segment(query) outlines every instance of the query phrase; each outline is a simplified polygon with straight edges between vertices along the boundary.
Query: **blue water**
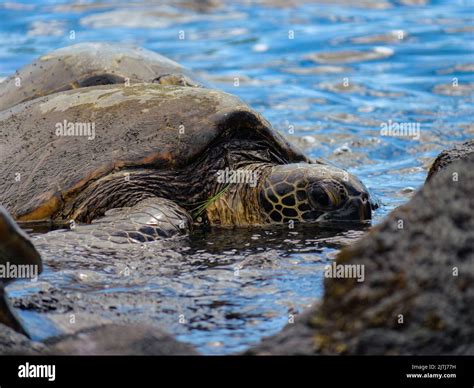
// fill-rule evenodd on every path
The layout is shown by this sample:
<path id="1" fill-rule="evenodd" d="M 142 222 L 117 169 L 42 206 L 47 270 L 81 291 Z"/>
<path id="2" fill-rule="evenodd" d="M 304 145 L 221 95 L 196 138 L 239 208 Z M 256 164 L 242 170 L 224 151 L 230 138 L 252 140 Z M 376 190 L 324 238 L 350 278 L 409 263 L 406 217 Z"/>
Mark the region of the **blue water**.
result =
<path id="1" fill-rule="evenodd" d="M 49 1 L 31 1 L 0 3 L 0 77 L 7 76 L 36 57 L 56 48 L 85 41 L 106 41 L 142 46 L 168 56 L 192 69 L 214 86 L 239 96 L 262 114 L 280 131 L 312 157 L 326 159 L 357 174 L 383 204 L 375 215 L 375 223 L 395 207 L 407 201 L 413 190 L 421 186 L 432 158 L 441 150 L 453 144 L 473 137 L 474 44 L 473 1 L 339 1 L 337 5 L 329 1 L 267 1 L 251 2 L 212 2 L 197 9 L 192 1 L 174 2 L 144 2 L 82 1 L 77 3 Z M 248 319 L 234 325 L 228 320 L 217 323 L 210 330 L 166 324 L 168 329 L 208 353 L 225 353 L 243 349 L 263 336 L 276 332 L 285 324 L 286 317 L 264 319 L 253 328 Z M 310 300 L 321 296 L 320 256 L 313 260 L 305 256 L 304 270 L 281 267 L 276 290 L 287 289 L 297 309 L 303 308 Z M 266 306 L 277 303 L 274 297 L 257 301 L 238 292 L 238 287 L 229 286 L 223 298 L 236 309 L 258 310 L 257 316 Z M 405 136 L 381 136 L 381 124 L 390 122 L 419 124 L 420 136 L 418 140 Z M 301 253 L 288 252 L 289 259 L 301 260 Z M 334 252 L 329 248 L 323 248 L 323 255 Z M 48 272 L 52 283 L 60 281 Z M 211 342 L 224 343 L 218 347 L 209 346 Z M 228 263 L 221 268 L 232 271 Z"/>

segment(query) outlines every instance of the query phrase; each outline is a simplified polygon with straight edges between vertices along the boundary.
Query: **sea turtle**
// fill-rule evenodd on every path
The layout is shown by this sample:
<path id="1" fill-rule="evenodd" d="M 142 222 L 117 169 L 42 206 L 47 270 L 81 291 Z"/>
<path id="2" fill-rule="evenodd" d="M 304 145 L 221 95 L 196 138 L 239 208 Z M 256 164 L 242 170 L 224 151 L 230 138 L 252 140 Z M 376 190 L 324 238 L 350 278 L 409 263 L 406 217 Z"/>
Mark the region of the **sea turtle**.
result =
<path id="1" fill-rule="evenodd" d="M 196 86 L 202 83 L 188 70 L 177 63 L 157 53 L 141 48 L 127 48 L 120 44 L 102 43 L 81 43 L 56 50 L 40 57 L 35 61 L 15 73 L 0 84 L 0 110 L 6 109 L 24 101 L 61 91 L 97 85 L 125 83 L 150 82 L 172 85 Z"/>
<path id="2" fill-rule="evenodd" d="M 359 179 L 345 171 L 320 161 L 313 162 L 290 144 L 264 119 L 235 96 L 207 88 L 150 84 L 137 84 L 132 86 L 116 85 L 96 86 L 61 92 L 23 103 L 0 113 L 0 201 L 20 221 L 46 220 L 59 224 L 73 220 L 77 223 L 88 223 L 106 216 L 94 224 L 92 230 L 107 230 L 106 234 L 144 241 L 188 230 L 192 222 L 226 226 L 260 225 L 274 223 L 365 221 L 371 218 L 371 204 L 368 191 Z"/>
<path id="3" fill-rule="evenodd" d="M 23 327 L 20 320 L 9 303 L 4 288 L 5 285 L 16 279 L 29 276 L 36 277 L 42 270 L 42 261 L 40 255 L 26 234 L 21 230 L 2 206 L 0 206 L 0 323 L 8 326 L 28 336 L 27 332 Z"/>

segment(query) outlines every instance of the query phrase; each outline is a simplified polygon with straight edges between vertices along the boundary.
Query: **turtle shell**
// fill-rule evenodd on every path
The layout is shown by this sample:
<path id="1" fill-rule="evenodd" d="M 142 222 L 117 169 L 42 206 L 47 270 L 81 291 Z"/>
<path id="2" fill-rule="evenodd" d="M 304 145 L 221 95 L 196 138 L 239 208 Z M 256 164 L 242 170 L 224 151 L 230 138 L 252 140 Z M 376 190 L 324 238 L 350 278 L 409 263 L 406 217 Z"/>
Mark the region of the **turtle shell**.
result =
<path id="1" fill-rule="evenodd" d="M 57 92 L 84 87 L 109 84 L 151 82 L 170 84 L 185 84 L 189 86 L 194 86 L 201 84 L 191 72 L 175 62 L 154 52 L 141 48 L 129 48 L 114 44 L 106 43 L 82 43 L 62 48 L 42 56 L 0 83 L 0 110 L 6 109 L 22 102 Z"/>
<path id="2" fill-rule="evenodd" d="M 137 84 L 132 86 L 116 85 L 97 86 L 62 92 L 39 98 L 16 106 L 0 113 L 0 201 L 17 219 L 26 221 L 52 219 L 67 201 L 83 189 L 88 182 L 122 169 L 139 166 L 161 169 L 178 169 L 188 164 L 213 145 L 214 141 L 241 134 L 247 140 L 265 139 L 271 153 L 278 156 L 279 162 L 284 163 L 303 161 L 310 162 L 303 154 L 292 146 L 279 134 L 273 130 L 268 122 L 235 96 L 220 91 L 196 87 L 186 87 L 151 84 Z"/>

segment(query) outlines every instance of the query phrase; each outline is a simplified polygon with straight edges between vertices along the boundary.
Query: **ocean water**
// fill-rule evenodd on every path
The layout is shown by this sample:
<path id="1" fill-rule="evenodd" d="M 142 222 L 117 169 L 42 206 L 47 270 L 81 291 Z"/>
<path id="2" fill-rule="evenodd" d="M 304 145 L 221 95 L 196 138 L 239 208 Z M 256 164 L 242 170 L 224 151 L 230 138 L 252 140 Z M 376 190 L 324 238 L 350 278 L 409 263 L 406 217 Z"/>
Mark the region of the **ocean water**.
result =
<path id="1" fill-rule="evenodd" d="M 430 163 L 440 150 L 473 137 L 474 47 L 473 1 L 390 0 L 318 1 L 208 1 L 132 2 L 108 1 L 9 1 L 0 3 L 0 78 L 5 77 L 37 57 L 59 47 L 87 41 L 105 41 L 141 46 L 158 52 L 188 67 L 215 87 L 237 95 L 262 114 L 282 133 L 312 157 L 325 159 L 359 176 L 381 203 L 372 223 L 377 223 L 394 208 L 405 202 L 423 183 Z M 94 304 L 106 303 L 115 307 L 100 314 L 107 318 L 154 323 L 208 354 L 222 354 L 242 351 L 266 336 L 277 332 L 297 313 L 322 296 L 323 269 L 334 257 L 341 246 L 360 236 L 359 232 L 315 229 L 282 230 L 200 231 L 166 253 L 156 246 L 143 266 L 143 254 L 134 250 L 124 257 L 93 257 L 83 252 L 58 252 L 43 248 L 46 270 L 37 284 L 19 282 L 8 287 L 10 292 L 36 339 L 54 334 L 41 320 L 58 321 L 72 311 L 94 314 Z M 29 306 L 28 299 L 35 300 L 40 290 L 51 299 L 54 292 L 69 301 L 69 308 L 57 301 L 56 310 Z M 394 124 L 403 124 L 412 131 L 404 136 L 384 132 L 384 128 L 394 128 Z M 119 276 L 121 265 L 142 262 L 135 266 L 135 276 Z"/>

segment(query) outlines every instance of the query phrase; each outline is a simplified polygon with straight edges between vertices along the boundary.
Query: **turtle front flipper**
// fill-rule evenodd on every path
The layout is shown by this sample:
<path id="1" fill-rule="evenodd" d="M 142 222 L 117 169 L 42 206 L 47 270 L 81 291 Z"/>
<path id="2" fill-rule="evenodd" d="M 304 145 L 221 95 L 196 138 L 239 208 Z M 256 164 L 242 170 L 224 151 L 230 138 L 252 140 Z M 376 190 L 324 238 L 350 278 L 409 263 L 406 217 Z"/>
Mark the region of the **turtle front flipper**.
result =
<path id="1" fill-rule="evenodd" d="M 92 222 L 92 224 L 83 224 L 77 225 L 74 229 L 74 233 L 85 234 L 89 234 L 97 238 L 118 243 L 148 242 L 163 238 L 168 238 L 176 235 L 185 234 L 190 230 L 192 223 L 192 219 L 188 212 L 172 201 L 159 197 L 152 197 L 143 200 L 131 207 L 117 208 L 109 210 L 105 213 L 105 216 Z"/>
<path id="2" fill-rule="evenodd" d="M 26 234 L 18 226 L 13 220 L 4 208 L 0 205 L 0 266 L 1 270 L 0 275 L 0 323 L 10 327 L 16 331 L 29 336 L 27 331 L 23 326 L 19 318 L 8 301 L 4 286 L 9 283 L 19 278 L 35 278 L 42 270 L 42 263 L 40 255 Z"/>

